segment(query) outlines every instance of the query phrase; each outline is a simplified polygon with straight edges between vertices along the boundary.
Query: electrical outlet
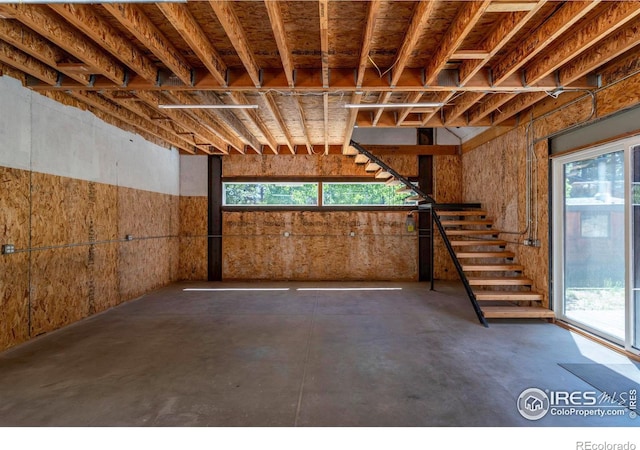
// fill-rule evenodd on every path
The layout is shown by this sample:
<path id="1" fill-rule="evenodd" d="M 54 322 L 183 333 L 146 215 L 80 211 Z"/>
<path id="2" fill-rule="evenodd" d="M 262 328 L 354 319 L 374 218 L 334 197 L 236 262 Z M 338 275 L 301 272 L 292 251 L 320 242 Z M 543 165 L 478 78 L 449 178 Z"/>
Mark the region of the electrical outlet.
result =
<path id="1" fill-rule="evenodd" d="M 532 242 L 531 240 L 531 245 L 535 247 L 540 247 L 541 245 L 540 240 L 533 240 Z"/>
<path id="2" fill-rule="evenodd" d="M 15 251 L 15 246 L 12 244 L 5 244 L 3 245 L 2 246 L 2 254 L 13 254 Z"/>
<path id="3" fill-rule="evenodd" d="M 133 240 L 133 236 L 128 234 L 128 235 L 125 236 L 125 238 L 127 241 L 131 241 Z"/>
<path id="4" fill-rule="evenodd" d="M 526 238 L 523 242 L 523 245 L 526 246 L 530 246 L 531 244 L 531 240 L 527 239 Z"/>

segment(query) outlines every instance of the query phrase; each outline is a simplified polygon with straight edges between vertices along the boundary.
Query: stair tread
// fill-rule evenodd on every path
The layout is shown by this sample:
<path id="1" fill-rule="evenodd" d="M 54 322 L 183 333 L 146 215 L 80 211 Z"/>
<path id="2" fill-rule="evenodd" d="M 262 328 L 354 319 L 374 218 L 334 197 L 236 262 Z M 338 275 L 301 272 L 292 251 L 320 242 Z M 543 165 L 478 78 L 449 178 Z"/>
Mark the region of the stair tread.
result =
<path id="1" fill-rule="evenodd" d="M 482 219 L 480 220 L 442 220 L 441 223 L 444 226 L 453 226 L 474 225 L 492 225 L 493 221 L 489 219 Z"/>
<path id="2" fill-rule="evenodd" d="M 502 240 L 491 240 L 487 239 L 483 240 L 477 240 L 467 239 L 465 240 L 450 240 L 451 245 L 456 246 L 490 246 L 494 245 L 505 246 L 509 242 Z"/>
<path id="3" fill-rule="evenodd" d="M 551 319 L 555 318 L 554 312 L 546 308 L 541 307 L 499 306 L 486 306 L 481 308 L 485 318 L 546 318 Z"/>
<path id="4" fill-rule="evenodd" d="M 437 214 L 440 216 L 486 216 L 487 212 L 483 210 L 467 210 L 453 211 L 441 210 L 437 210 Z"/>
<path id="5" fill-rule="evenodd" d="M 543 299 L 543 295 L 535 292 L 521 292 L 509 291 L 487 290 L 474 291 L 477 301 L 540 301 Z"/>
<path id="6" fill-rule="evenodd" d="M 458 258 L 512 258 L 515 256 L 515 252 L 506 251 L 495 251 L 491 252 L 457 252 L 456 254 Z"/>
<path id="7" fill-rule="evenodd" d="M 468 281 L 470 285 L 484 285 L 507 286 L 526 286 L 532 284 L 532 280 L 528 278 L 524 277 L 467 277 Z"/>
<path id="8" fill-rule="evenodd" d="M 463 271 L 520 271 L 524 270 L 524 266 L 517 264 L 467 264 L 462 266 Z"/>
<path id="9" fill-rule="evenodd" d="M 465 236 L 486 235 L 496 235 L 500 234 L 500 231 L 491 229 L 480 230 L 474 229 L 449 229 L 451 230 L 446 230 L 446 234 L 450 236 Z"/>
<path id="10" fill-rule="evenodd" d="M 365 164 L 369 162 L 369 158 L 366 156 L 362 154 L 359 154 L 355 156 L 355 163 L 358 164 Z"/>

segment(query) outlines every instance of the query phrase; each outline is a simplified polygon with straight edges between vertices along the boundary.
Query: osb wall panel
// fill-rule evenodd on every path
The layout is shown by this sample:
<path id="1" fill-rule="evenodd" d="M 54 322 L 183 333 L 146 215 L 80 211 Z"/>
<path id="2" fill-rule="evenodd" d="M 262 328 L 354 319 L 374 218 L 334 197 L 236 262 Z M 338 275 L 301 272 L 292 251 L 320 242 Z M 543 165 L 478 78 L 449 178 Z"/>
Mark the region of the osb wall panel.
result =
<path id="1" fill-rule="evenodd" d="M 32 247 L 39 247 L 87 242 L 89 234 L 90 200 L 88 202 L 89 192 L 89 182 L 34 172 L 32 172 L 32 212 Z"/>
<path id="2" fill-rule="evenodd" d="M 223 214 L 223 278 L 228 279 L 328 280 L 417 280 L 417 237 L 415 233 L 408 233 L 405 228 L 406 213 L 402 212 L 275 212 L 227 212 Z M 349 236 L 353 230 L 355 236 Z M 283 236 L 288 231 L 290 236 Z"/>
<path id="3" fill-rule="evenodd" d="M 140 296 L 152 290 L 174 281 L 178 273 L 171 273 L 174 271 L 171 252 L 173 248 L 172 242 L 173 238 L 160 238 L 156 239 L 144 239 L 120 243 L 118 256 L 120 290 L 123 302 Z"/>
<path id="4" fill-rule="evenodd" d="M 277 176 L 281 177 L 326 176 L 372 176 L 364 171 L 364 165 L 355 165 L 353 157 L 338 155 L 233 155 L 223 157 L 223 177 L 260 177 Z M 399 173 L 405 176 L 417 176 L 417 156 L 404 156 L 389 155 L 381 158 Z"/>
<path id="5" fill-rule="evenodd" d="M 458 155 L 439 155 L 433 157 L 434 187 L 434 199 L 440 203 L 457 203 L 461 201 L 462 197 L 462 158 Z"/>
<path id="6" fill-rule="evenodd" d="M 29 287 L 28 282 L 29 256 L 26 252 L 5 257 L 0 257 L 0 351 L 25 341 L 29 338 Z"/>
<path id="7" fill-rule="evenodd" d="M 88 298 L 89 294 L 89 272 L 87 259 L 88 247 L 72 247 L 70 248 L 59 248 L 34 252 L 32 253 L 31 304 L 31 335 L 36 336 L 75 322 L 87 316 L 89 312 Z"/>
<path id="8" fill-rule="evenodd" d="M 30 194 L 29 173 L 25 171 L 15 169 L 0 167 L 0 239 L 2 243 L 12 243 L 18 248 L 24 248 L 28 246 L 29 238 L 29 212 Z"/>
<path id="9" fill-rule="evenodd" d="M 180 214 L 179 212 L 180 222 L 179 265 L 178 279 L 183 280 L 207 280 L 207 255 L 208 241 L 206 236 L 208 229 L 207 219 L 208 203 L 208 197 L 202 197 L 184 196 L 179 199 Z"/>
<path id="10" fill-rule="evenodd" d="M 50 175 L 0 167 L 0 235 L 3 243 L 13 243 L 18 250 L 28 250 L 30 234 L 33 250 L 0 257 L 0 350 L 16 345 L 34 336 L 51 331 L 117 305 L 177 279 L 179 270 L 179 197 L 142 191 Z M 130 242 L 104 242 L 121 240 L 125 234 L 133 234 L 137 240 Z"/>

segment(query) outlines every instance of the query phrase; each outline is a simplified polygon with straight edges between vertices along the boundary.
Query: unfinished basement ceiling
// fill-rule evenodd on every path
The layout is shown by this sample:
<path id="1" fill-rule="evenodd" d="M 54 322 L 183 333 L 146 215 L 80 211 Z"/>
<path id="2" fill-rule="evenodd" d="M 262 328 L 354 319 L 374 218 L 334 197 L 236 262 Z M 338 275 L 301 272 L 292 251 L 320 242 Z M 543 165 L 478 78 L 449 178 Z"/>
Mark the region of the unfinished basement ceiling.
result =
<path id="1" fill-rule="evenodd" d="M 348 1 L 216 1 L 80 4 L 0 4 L 0 72 L 23 79 L 26 86 L 64 103 L 81 107 L 122 128 L 133 130 L 151 141 L 189 153 L 339 153 L 346 150 L 354 127 L 482 127 L 513 124 L 528 107 L 560 91 L 595 88 L 599 67 L 640 44 L 640 2 L 614 1 Z M 257 105 L 257 109 L 161 109 L 162 104 L 201 105 Z M 422 107 L 386 105 L 428 103 Z M 361 107 L 345 108 L 346 103 Z"/>

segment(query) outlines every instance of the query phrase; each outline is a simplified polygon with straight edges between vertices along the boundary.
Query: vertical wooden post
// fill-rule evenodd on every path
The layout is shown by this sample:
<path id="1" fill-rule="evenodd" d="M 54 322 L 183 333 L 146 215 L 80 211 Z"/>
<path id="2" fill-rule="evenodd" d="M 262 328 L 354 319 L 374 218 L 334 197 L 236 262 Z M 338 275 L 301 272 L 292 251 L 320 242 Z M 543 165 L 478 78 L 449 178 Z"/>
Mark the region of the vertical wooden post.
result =
<path id="1" fill-rule="evenodd" d="M 222 160 L 221 156 L 210 155 L 208 158 L 208 281 L 222 281 L 222 178 Z"/>
<path id="2" fill-rule="evenodd" d="M 431 211 L 427 211 L 418 213 L 419 260 L 419 281 L 432 281 L 433 265 L 433 231 L 431 225 Z M 424 192 L 430 195 L 433 193 L 433 156 L 429 155 L 420 155 L 418 161 L 418 181 L 420 189 Z"/>

